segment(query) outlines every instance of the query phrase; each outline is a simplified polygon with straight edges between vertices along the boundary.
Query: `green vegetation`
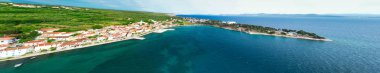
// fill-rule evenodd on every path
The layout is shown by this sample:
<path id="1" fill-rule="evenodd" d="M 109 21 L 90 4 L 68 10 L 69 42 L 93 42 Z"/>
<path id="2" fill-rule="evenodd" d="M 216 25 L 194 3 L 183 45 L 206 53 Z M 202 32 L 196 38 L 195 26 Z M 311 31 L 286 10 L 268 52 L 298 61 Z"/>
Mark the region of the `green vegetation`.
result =
<path id="1" fill-rule="evenodd" d="M 42 7 L 40 8 L 32 8 L 16 7 L 9 4 L 4 4 L 0 4 L 0 36 L 11 34 L 22 34 L 18 36 L 21 40 L 22 43 L 26 41 L 31 40 L 39 35 L 33 31 L 42 28 L 60 28 L 59 32 L 73 32 L 82 30 L 93 29 L 99 29 L 107 26 L 114 25 L 127 25 L 136 22 L 143 21 L 147 21 L 148 23 L 152 23 L 152 20 L 159 21 L 164 21 L 169 20 L 173 18 L 178 20 L 178 17 L 169 16 L 169 15 L 162 13 L 143 12 L 137 11 L 127 11 L 115 10 L 93 9 L 87 8 L 69 7 L 72 9 L 56 8 L 61 6 L 59 6 L 37 5 Z"/>
<path id="2" fill-rule="evenodd" d="M 200 24 L 205 24 L 214 26 L 226 28 L 230 28 L 235 30 L 244 31 L 252 31 L 262 33 L 270 34 L 283 35 L 287 35 L 289 33 L 296 33 L 296 36 L 300 36 L 312 38 L 317 39 L 325 39 L 325 37 L 322 37 L 314 33 L 308 32 L 302 30 L 296 31 L 298 30 L 283 29 L 279 29 L 268 27 L 259 26 L 255 25 L 245 24 L 230 24 L 224 23 L 220 21 L 208 20 L 210 21 L 203 22 Z M 279 33 L 276 33 L 277 32 Z"/>
<path id="3" fill-rule="evenodd" d="M 310 37 L 320 39 L 324 39 L 326 38 L 316 35 L 318 34 L 308 32 L 302 30 L 298 31 L 295 33 L 308 36 L 312 36 Z"/>
<path id="4" fill-rule="evenodd" d="M 44 49 L 39 52 L 47 52 L 49 50 L 46 49 Z"/>
<path id="5" fill-rule="evenodd" d="M 0 34 L 6 34 L 5 30 L 6 31 L 12 31 L 10 33 L 19 33 L 17 29 L 12 29 L 13 27 L 17 26 L 26 26 L 35 27 L 32 30 L 39 28 L 51 27 L 58 28 L 69 28 L 73 30 L 80 30 L 92 28 L 93 25 L 107 26 L 112 25 L 125 25 L 136 22 L 141 21 L 147 21 L 151 22 L 151 20 L 160 21 L 168 20 L 172 18 L 178 18 L 176 17 L 172 17 L 162 13 L 143 12 L 135 11 L 108 10 L 83 8 L 73 7 L 72 6 L 73 10 L 67 9 L 63 9 L 51 8 L 55 6 L 44 6 L 41 8 L 28 8 L 16 7 L 9 5 L 0 5 L 0 23 L 1 27 L 7 27 L 7 28 L 1 28 Z M 8 29 L 8 26 L 12 28 Z M 62 30 L 68 30 L 64 29 Z"/>
<path id="6" fill-rule="evenodd" d="M 19 42 L 21 43 L 33 40 L 35 40 L 33 39 L 40 35 L 42 34 L 40 34 L 36 31 L 31 31 L 33 32 L 24 32 L 22 33 L 18 36 L 16 37 L 20 39 Z"/>
<path id="7" fill-rule="evenodd" d="M 50 43 L 56 41 L 53 39 L 49 39 L 46 41 Z"/>
<path id="8" fill-rule="evenodd" d="M 104 27 L 101 25 L 94 25 L 93 24 L 92 29 L 100 29 Z"/>
<path id="9" fill-rule="evenodd" d="M 56 49 L 57 48 L 54 47 L 50 48 L 50 51 L 55 51 Z"/>
<path id="10" fill-rule="evenodd" d="M 89 38 L 96 38 L 100 36 L 101 35 L 96 35 L 92 36 L 87 37 Z"/>
<path id="11" fill-rule="evenodd" d="M 72 35 L 70 36 L 76 36 L 80 34 L 81 33 L 76 33 Z"/>

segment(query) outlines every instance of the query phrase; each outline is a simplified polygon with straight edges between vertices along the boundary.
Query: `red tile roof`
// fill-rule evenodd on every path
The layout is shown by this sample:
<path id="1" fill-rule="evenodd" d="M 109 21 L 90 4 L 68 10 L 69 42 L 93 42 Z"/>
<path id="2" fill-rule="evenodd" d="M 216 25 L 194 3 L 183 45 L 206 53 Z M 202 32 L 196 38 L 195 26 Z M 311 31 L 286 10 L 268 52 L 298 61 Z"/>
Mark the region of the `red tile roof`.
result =
<path id="1" fill-rule="evenodd" d="M 0 40 L 10 40 L 14 39 L 14 37 L 4 36 L 5 37 L 0 37 Z"/>
<path id="2" fill-rule="evenodd" d="M 55 44 L 53 43 L 43 43 L 41 44 L 37 45 L 39 46 L 50 46 Z"/>
<path id="3" fill-rule="evenodd" d="M 45 40 L 31 40 L 33 41 L 24 42 L 27 43 L 38 43 L 45 42 Z"/>
<path id="4" fill-rule="evenodd" d="M 0 47 L 7 47 L 11 45 L 9 45 L 0 45 Z"/>
<path id="5" fill-rule="evenodd" d="M 77 45 L 78 42 L 66 42 L 62 44 L 59 46 L 64 46 L 73 45 Z"/>
<path id="6" fill-rule="evenodd" d="M 0 51 L 5 51 L 18 50 L 19 49 L 20 50 L 25 49 L 29 49 L 31 47 L 24 46 L 20 47 L 7 48 L 3 50 Z"/>

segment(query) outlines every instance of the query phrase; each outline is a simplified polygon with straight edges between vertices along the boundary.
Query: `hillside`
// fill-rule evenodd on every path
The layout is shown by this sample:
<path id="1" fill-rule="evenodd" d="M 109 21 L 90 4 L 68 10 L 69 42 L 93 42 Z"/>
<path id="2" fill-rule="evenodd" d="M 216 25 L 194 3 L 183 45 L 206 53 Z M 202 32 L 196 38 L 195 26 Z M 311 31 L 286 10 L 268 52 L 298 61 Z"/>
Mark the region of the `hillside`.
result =
<path id="1" fill-rule="evenodd" d="M 122 25 L 127 25 L 134 22 L 142 21 L 149 22 L 151 18 L 152 20 L 161 21 L 168 20 L 172 18 L 176 18 L 177 17 L 172 17 L 166 14 L 160 13 L 143 12 L 133 11 L 108 10 L 73 7 L 61 6 L 36 5 L 21 4 L 7 3 L 0 3 L 0 36 L 6 34 L 14 34 L 27 33 L 35 29 L 51 27 L 56 28 L 62 28 L 61 32 L 62 31 L 75 31 L 88 29 L 94 26 Z"/>

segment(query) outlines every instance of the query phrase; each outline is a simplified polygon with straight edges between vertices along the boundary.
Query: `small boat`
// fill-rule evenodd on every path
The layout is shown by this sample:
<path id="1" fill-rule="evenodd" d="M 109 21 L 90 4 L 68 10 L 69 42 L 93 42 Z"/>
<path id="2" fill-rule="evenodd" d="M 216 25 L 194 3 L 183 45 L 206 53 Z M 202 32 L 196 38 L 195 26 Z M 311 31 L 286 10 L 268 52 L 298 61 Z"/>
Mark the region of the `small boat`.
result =
<path id="1" fill-rule="evenodd" d="M 140 37 L 135 38 L 139 40 L 144 40 L 146 38 Z"/>
<path id="2" fill-rule="evenodd" d="M 35 59 L 37 57 L 32 57 L 29 59 Z"/>
<path id="3" fill-rule="evenodd" d="M 135 37 L 132 39 L 143 40 L 146 38 L 140 37 Z"/>
<path id="4" fill-rule="evenodd" d="M 16 67 L 16 68 L 21 66 L 23 63 L 20 63 L 13 66 Z"/>

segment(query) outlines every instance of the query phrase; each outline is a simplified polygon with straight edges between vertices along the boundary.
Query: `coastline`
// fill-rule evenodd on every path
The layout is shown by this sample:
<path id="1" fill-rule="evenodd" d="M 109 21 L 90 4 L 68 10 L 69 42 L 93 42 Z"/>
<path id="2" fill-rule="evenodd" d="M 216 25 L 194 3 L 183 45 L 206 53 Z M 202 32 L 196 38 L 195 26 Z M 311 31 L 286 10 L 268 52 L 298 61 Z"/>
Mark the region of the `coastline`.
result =
<path id="1" fill-rule="evenodd" d="M 77 47 L 70 48 L 61 50 L 53 51 L 42 52 L 40 53 L 27 54 L 23 56 L 15 57 L 8 59 L 4 59 L 0 60 L 0 62 L 9 61 L 21 59 L 28 58 L 36 56 L 45 55 L 53 53 L 61 52 L 66 51 L 78 49 L 89 47 L 101 45 L 112 43 L 122 41 L 129 40 L 131 39 L 125 39 L 121 40 L 118 40 L 105 42 L 93 44 L 92 45 L 88 45 Z"/>
<path id="2" fill-rule="evenodd" d="M 189 18 L 187 18 L 185 19 L 191 22 L 196 23 L 203 25 L 207 25 L 219 28 L 236 31 L 243 32 L 250 34 L 262 35 L 273 36 L 290 38 L 303 39 L 307 40 L 320 41 L 332 41 L 332 40 L 316 34 L 311 32 L 309 32 L 302 30 L 283 29 L 274 28 L 270 27 L 261 26 L 257 25 L 243 24 L 231 21 L 226 22 L 224 21 L 213 20 L 203 19 Z"/>
<path id="3" fill-rule="evenodd" d="M 163 28 L 161 29 L 149 32 L 143 33 L 144 34 L 138 37 L 134 37 L 115 40 L 100 42 L 101 43 L 96 43 L 88 45 L 87 45 L 76 47 L 69 48 L 60 50 L 52 51 L 41 52 L 37 53 L 27 54 L 20 56 L 10 58 L 0 59 L 0 62 L 10 61 L 22 59 L 29 58 L 42 55 L 46 55 L 59 52 L 68 51 L 72 50 L 85 48 L 90 47 L 102 45 L 112 43 L 124 41 L 136 39 L 137 40 L 141 40 L 146 39 L 142 37 L 142 36 L 150 34 L 155 32 L 156 31 L 160 31 L 164 30 L 164 31 L 160 33 L 162 33 L 172 29 Z M 139 39 L 139 38 L 143 38 L 144 39 Z M 173 26 L 176 27 L 178 26 Z M 172 27 L 167 27 L 170 28 Z"/>
<path id="4" fill-rule="evenodd" d="M 149 32 L 144 33 L 138 37 L 133 37 L 121 39 L 116 40 L 106 41 L 98 43 L 76 47 L 69 48 L 60 50 L 53 51 L 49 51 L 37 53 L 27 54 L 22 56 L 14 57 L 6 59 L 1 59 L 0 62 L 16 60 L 22 59 L 29 58 L 42 55 L 48 55 L 48 54 L 60 52 L 73 50 L 78 49 L 86 48 L 89 47 L 102 45 L 112 43 L 123 41 L 135 39 L 138 40 L 144 40 L 142 39 L 137 39 L 140 38 L 144 38 L 140 36 L 142 36 L 147 35 L 153 33 L 162 33 L 167 31 L 171 31 L 175 29 L 169 29 L 172 27 L 167 27 L 169 28 L 164 28 L 157 30 Z M 258 35 L 263 35 L 270 36 L 281 37 L 290 38 L 303 39 L 307 40 L 324 41 L 331 41 L 333 40 L 327 39 L 316 39 L 304 37 L 296 37 L 280 35 L 272 34 L 260 33 L 256 32 L 240 31 L 232 29 L 225 28 L 221 27 L 213 26 L 214 27 L 228 30 L 242 32 L 249 34 Z M 186 26 L 195 26 L 199 25 L 204 26 L 208 26 L 210 25 L 193 24 L 191 25 L 183 25 Z M 175 27 L 179 27 L 177 26 L 172 26 Z"/>
<path id="5" fill-rule="evenodd" d="M 318 39 L 306 37 L 302 37 L 288 36 L 283 35 L 271 34 L 264 33 L 254 32 L 244 31 L 240 31 L 232 29 L 226 28 L 216 26 L 212 26 L 215 27 L 225 29 L 233 31 L 243 32 L 248 34 L 255 35 L 263 35 L 270 36 L 281 37 L 290 38 L 301 39 L 308 40 L 319 41 L 323 41 L 325 42 L 334 41 L 330 39 L 325 38 L 327 39 Z"/>

